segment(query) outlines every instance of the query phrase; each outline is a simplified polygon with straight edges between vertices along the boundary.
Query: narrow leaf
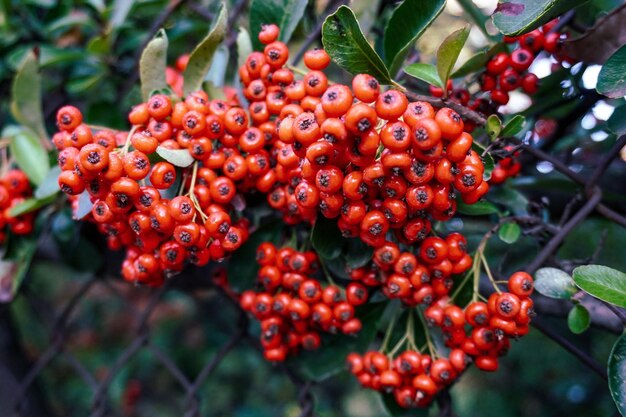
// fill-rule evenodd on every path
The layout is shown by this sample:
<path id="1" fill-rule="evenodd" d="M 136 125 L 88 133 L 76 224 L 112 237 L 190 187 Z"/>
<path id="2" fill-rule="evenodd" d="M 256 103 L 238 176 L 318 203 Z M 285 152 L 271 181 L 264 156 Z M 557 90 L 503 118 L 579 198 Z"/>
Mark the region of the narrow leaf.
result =
<path id="1" fill-rule="evenodd" d="M 626 308 L 626 274 L 620 271 L 601 265 L 585 265 L 574 268 L 573 275 L 574 281 L 578 287 L 595 297 L 619 307 Z"/>
<path id="2" fill-rule="evenodd" d="M 11 216 L 15 217 L 31 212 L 35 211 L 51 203 L 55 198 L 55 194 L 41 199 L 33 198 L 26 199 L 22 202 L 11 207 L 9 212 Z"/>
<path id="3" fill-rule="evenodd" d="M 626 73 L 623 68 L 626 68 L 626 45 L 624 45 L 612 55 L 603 66 L 599 74 L 596 89 L 599 93 L 611 98 L 618 98 L 626 95 Z"/>
<path id="4" fill-rule="evenodd" d="M 567 273 L 559 269 L 547 267 L 536 270 L 535 277 L 535 289 L 541 294 L 550 298 L 565 299 L 571 298 L 577 291 L 574 281 Z"/>
<path id="5" fill-rule="evenodd" d="M 487 201 L 480 201 L 473 204 L 469 204 L 463 203 L 463 201 L 457 198 L 457 212 L 461 214 L 476 216 L 486 215 L 498 213 L 499 211 L 497 207 L 494 204 Z"/>
<path id="6" fill-rule="evenodd" d="M 24 171 L 29 178 L 31 182 L 37 185 L 41 184 L 45 178 L 49 170 L 49 162 L 48 155 L 41 142 L 30 129 L 22 128 L 11 128 L 4 130 L 4 135 L 9 137 L 9 148 L 10 152 L 20 169 Z"/>
<path id="7" fill-rule="evenodd" d="M 168 88 L 165 75 L 167 63 L 168 38 L 165 32 L 162 28 L 157 33 L 153 39 L 148 43 L 142 53 L 139 64 L 140 79 L 141 83 L 142 97 L 145 102 L 150 98 L 151 92 Z"/>
<path id="8" fill-rule="evenodd" d="M 353 11 L 348 6 L 341 6 L 335 13 L 327 17 L 322 27 L 322 42 L 325 49 L 334 61 L 341 67 L 352 74 L 366 73 L 372 75 L 384 84 L 391 84 L 391 78 L 388 70 L 382 60 L 367 41 L 360 28 Z"/>
<path id="9" fill-rule="evenodd" d="M 526 124 L 526 120 L 524 116 L 519 115 L 515 115 L 512 119 L 507 122 L 502 129 L 501 134 L 502 137 L 509 137 L 514 136 L 521 132 Z"/>
<path id="10" fill-rule="evenodd" d="M 184 168 L 189 166 L 194 162 L 194 158 L 191 155 L 187 149 L 170 149 L 160 146 L 156 150 L 157 154 L 167 161 L 176 166 Z"/>
<path id="11" fill-rule="evenodd" d="M 443 85 L 446 85 L 452 70 L 465 43 L 469 35 L 470 30 L 470 26 L 468 25 L 454 32 L 447 37 L 439 47 L 437 54 L 437 70 Z"/>
<path id="12" fill-rule="evenodd" d="M 42 109 L 41 94 L 41 76 L 39 72 L 39 65 L 35 53 L 31 50 L 24 57 L 13 80 L 11 88 L 11 112 L 16 121 L 29 128 L 41 138 L 47 138 Z"/>
<path id="13" fill-rule="evenodd" d="M 404 0 L 393 12 L 385 27 L 383 46 L 385 61 L 392 75 L 396 74 L 401 66 L 404 59 L 412 47 L 423 33 L 437 17 L 442 11 L 446 2 L 445 0 L 434 0 L 430 1 L 416 0 Z"/>
<path id="14" fill-rule="evenodd" d="M 497 115 L 493 114 L 487 118 L 486 126 L 486 130 L 489 137 L 492 141 L 497 139 L 502 129 L 502 123 L 500 119 Z"/>
<path id="15" fill-rule="evenodd" d="M 404 70 L 406 73 L 416 78 L 438 87 L 443 88 L 444 86 L 438 74 L 437 69 L 434 65 L 429 64 L 425 63 L 417 63 L 407 66 Z"/>
<path id="16" fill-rule="evenodd" d="M 589 0 L 500 0 L 492 17 L 494 23 L 501 33 L 510 36 L 517 36 L 531 31 L 558 16 L 564 12 L 573 9 Z"/>
<path id="17" fill-rule="evenodd" d="M 568 326 L 571 332 L 575 334 L 581 334 L 589 328 L 590 322 L 590 315 L 587 309 L 583 306 L 577 303 L 570 311 L 567 318 Z"/>
<path id="18" fill-rule="evenodd" d="M 193 92 L 201 89 L 205 77 L 211 66 L 211 62 L 215 51 L 226 35 L 227 16 L 228 16 L 226 4 L 223 1 L 221 8 L 213 27 L 212 27 L 207 35 L 195 48 L 190 55 L 187 66 L 183 74 L 184 80 L 184 95 L 186 96 Z"/>
<path id="19" fill-rule="evenodd" d="M 290 40 L 293 33 L 304 14 L 308 0 L 252 0 L 250 8 L 250 23 L 249 25 L 253 44 L 257 50 L 262 49 L 263 46 L 258 39 L 258 35 L 263 25 L 272 23 L 278 25 L 280 29 L 280 36 L 279 40 L 286 43 Z"/>
<path id="20" fill-rule="evenodd" d="M 613 347 L 609 357 L 607 373 L 608 373 L 610 391 L 618 410 L 622 416 L 626 416 L 626 334 L 622 334 Z"/>
<path id="21" fill-rule="evenodd" d="M 516 223 L 510 222 L 512 223 L 506 223 L 500 227 L 498 234 L 499 238 L 504 242 L 508 244 L 512 244 L 516 242 L 519 238 L 521 233 L 521 227 Z"/>

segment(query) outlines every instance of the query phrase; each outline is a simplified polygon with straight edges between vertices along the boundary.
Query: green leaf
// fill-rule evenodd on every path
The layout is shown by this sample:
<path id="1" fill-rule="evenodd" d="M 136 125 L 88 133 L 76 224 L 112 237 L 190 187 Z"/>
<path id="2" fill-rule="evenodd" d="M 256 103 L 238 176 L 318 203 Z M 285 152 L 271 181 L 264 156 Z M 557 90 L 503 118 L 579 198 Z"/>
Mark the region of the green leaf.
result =
<path id="1" fill-rule="evenodd" d="M 502 123 L 500 119 L 497 115 L 493 114 L 487 118 L 486 126 L 486 130 L 488 135 L 492 141 L 496 140 L 500 134 L 502 130 Z"/>
<path id="2" fill-rule="evenodd" d="M 85 191 L 79 195 L 78 200 L 78 206 L 76 210 L 73 214 L 74 220 L 80 220 L 90 214 L 93 206 L 90 196 L 88 192 L 89 191 Z"/>
<path id="3" fill-rule="evenodd" d="M 9 136 L 9 150 L 19 168 L 23 170 L 29 178 L 31 182 L 37 185 L 41 184 L 45 178 L 49 170 L 49 162 L 48 155 L 41 142 L 37 137 L 30 129 L 10 127 L 4 129 L 3 136 Z"/>
<path id="4" fill-rule="evenodd" d="M 56 195 L 60 190 L 58 183 L 58 178 L 61 172 L 60 166 L 56 165 L 48 171 L 46 176 L 39 186 L 35 190 L 33 196 L 37 199 L 43 199 L 52 196 Z"/>
<path id="5" fill-rule="evenodd" d="M 626 45 L 624 45 L 612 55 L 603 66 L 599 74 L 596 89 L 599 93 L 611 98 L 618 98 L 626 95 L 626 73 L 623 68 L 626 68 Z"/>
<path id="6" fill-rule="evenodd" d="M 37 248 L 37 238 L 33 235 L 28 236 L 21 236 L 11 240 L 5 258 L 7 259 L 0 259 L 0 303 L 10 302 L 15 296 L 30 266 L 32 260 Z"/>
<path id="7" fill-rule="evenodd" d="M 495 163 L 492 156 L 488 152 L 486 153 L 484 148 L 479 142 L 474 141 L 472 145 L 472 149 L 480 156 L 484 166 L 484 171 L 483 178 L 486 182 L 491 178 L 491 174 L 495 166 Z"/>
<path id="8" fill-rule="evenodd" d="M 248 32 L 244 27 L 240 27 L 239 30 L 236 41 L 237 49 L 237 66 L 238 68 L 245 64 L 247 57 L 251 54 L 253 50 L 252 43 L 250 36 Z"/>
<path id="9" fill-rule="evenodd" d="M 228 13 L 226 5 L 223 1 L 219 13 L 213 26 L 207 35 L 194 49 L 190 55 L 187 66 L 183 74 L 184 80 L 184 85 L 183 90 L 185 97 L 193 92 L 201 89 L 205 77 L 211 66 L 211 62 L 214 54 L 218 46 L 225 37 L 227 28 L 226 29 Z"/>
<path id="10" fill-rule="evenodd" d="M 304 14 L 308 0 L 252 0 L 249 13 L 250 19 L 249 26 L 254 47 L 258 50 L 262 50 L 263 46 L 258 39 L 258 35 L 261 30 L 263 24 L 275 24 L 279 26 L 280 30 L 280 40 L 285 43 L 289 41 L 294 31 Z"/>
<path id="11" fill-rule="evenodd" d="M 613 347 L 609 357 L 607 370 L 609 381 L 609 388 L 614 401 L 621 415 L 626 417 L 626 334 L 622 334 Z"/>
<path id="12" fill-rule="evenodd" d="M 575 334 L 581 334 L 589 328 L 590 322 L 590 315 L 587 309 L 583 305 L 575 304 L 568 314 L 567 320 L 568 326 L 571 332 Z"/>
<path id="13" fill-rule="evenodd" d="M 335 220 L 331 219 L 327 219 L 323 216 L 318 216 L 313 227 L 311 234 L 311 242 L 313 247 L 322 258 L 327 259 L 335 259 L 341 254 L 343 243 L 343 238 Z"/>
<path id="14" fill-rule="evenodd" d="M 488 194 L 488 199 L 493 202 L 502 205 L 515 215 L 526 215 L 529 202 L 527 198 L 520 192 L 507 184 L 503 184 L 502 186 L 490 190 Z"/>
<path id="15" fill-rule="evenodd" d="M 570 275 L 559 269 L 548 267 L 544 268 L 541 268 L 535 272 L 535 289 L 541 294 L 551 298 L 564 299 L 568 299 L 572 296 L 577 293 L 577 289 L 575 285 L 574 281 Z"/>
<path id="16" fill-rule="evenodd" d="M 607 122 L 607 126 L 610 131 L 617 135 L 621 135 L 626 134 L 626 104 L 616 107 Z"/>
<path id="17" fill-rule="evenodd" d="M 508 244 L 512 244 L 516 242 L 519 238 L 521 234 L 521 227 L 516 223 L 512 222 L 510 223 L 506 223 L 501 226 L 498 233 L 499 238 L 504 242 Z"/>
<path id="18" fill-rule="evenodd" d="M 220 44 L 216 50 L 211 63 L 208 73 L 205 78 L 205 83 L 210 83 L 213 87 L 221 88 L 224 86 L 226 73 L 230 56 L 230 52 L 225 44 Z"/>
<path id="19" fill-rule="evenodd" d="M 595 297 L 619 307 L 626 308 L 626 274 L 620 271 L 601 265 L 585 265 L 574 268 L 573 275 L 574 281 L 578 287 Z"/>
<path id="20" fill-rule="evenodd" d="M 33 198 L 29 198 L 18 204 L 10 208 L 10 215 L 15 217 L 31 212 L 35 211 L 51 203 L 55 200 L 56 196 L 54 194 L 47 197 L 41 199 Z"/>
<path id="21" fill-rule="evenodd" d="M 156 34 L 152 40 L 148 43 L 142 53 L 139 64 L 139 68 L 141 84 L 142 97 L 144 101 L 148 101 L 152 91 L 168 88 L 165 74 L 167 63 L 168 38 L 165 32 L 162 28 Z"/>
<path id="22" fill-rule="evenodd" d="M 437 72 L 437 68 L 433 64 L 420 63 L 416 63 L 408 66 L 403 70 L 411 76 L 426 82 L 437 87 L 444 88 L 444 85 L 441 80 Z"/>
<path id="23" fill-rule="evenodd" d="M 256 250 L 261 243 L 268 241 L 278 245 L 282 234 L 283 224 L 279 221 L 274 220 L 265 223 L 252 233 L 249 238 L 231 257 L 228 261 L 228 280 L 233 289 L 240 292 L 253 287 L 257 277 L 259 266 L 256 260 Z"/>
<path id="24" fill-rule="evenodd" d="M 341 67 L 352 74 L 366 73 L 375 77 L 381 84 L 391 84 L 391 78 L 388 70 L 382 60 L 367 41 L 360 28 L 353 11 L 348 6 L 341 6 L 335 13 L 327 17 L 322 28 L 322 42 L 325 49 L 332 59 Z"/>
<path id="25" fill-rule="evenodd" d="M 350 336 L 339 334 L 324 338 L 321 348 L 315 351 L 304 351 L 290 361 L 299 367 L 307 378 L 319 381 L 323 380 L 345 369 L 345 359 L 348 354 L 352 352 L 363 352 L 373 341 L 376 335 L 380 320 L 389 302 L 379 302 L 377 303 L 370 303 L 356 308 L 355 316 L 361 319 L 363 325 L 361 331 L 355 336 Z"/>
<path id="26" fill-rule="evenodd" d="M 26 55 L 22 61 L 14 78 L 11 88 L 11 112 L 16 121 L 29 128 L 41 138 L 47 138 L 42 109 L 41 94 L 41 76 L 38 71 L 38 63 L 36 54 L 31 50 Z"/>
<path id="27" fill-rule="evenodd" d="M 469 35 L 470 30 L 470 26 L 468 25 L 454 32 L 447 37 L 439 47 L 437 53 L 437 70 L 443 85 L 446 85 L 452 70 L 465 43 Z"/>
<path id="28" fill-rule="evenodd" d="M 457 198 L 457 212 L 462 214 L 474 216 L 479 216 L 492 214 L 499 213 L 498 208 L 494 204 L 487 201 L 480 201 L 476 203 L 470 205 L 465 203 L 461 200 Z"/>
<path id="29" fill-rule="evenodd" d="M 176 166 L 184 168 L 190 166 L 194 162 L 194 158 L 193 158 L 187 149 L 170 149 L 160 146 L 158 146 L 155 152 L 165 160 Z"/>
<path id="30" fill-rule="evenodd" d="M 571 10 L 589 0 L 500 0 L 492 17 L 494 23 L 501 33 L 510 36 L 517 36 L 532 31 L 568 10 Z"/>
<path id="31" fill-rule="evenodd" d="M 495 37 L 488 32 L 486 28 L 486 23 L 487 17 L 478 6 L 476 6 L 472 0 L 458 0 L 459 5 L 463 8 L 465 14 L 471 18 L 475 24 L 481 31 L 487 39 L 494 39 Z"/>
<path id="32" fill-rule="evenodd" d="M 429 1 L 417 0 L 404 0 L 393 12 L 386 25 L 384 33 L 383 46 L 385 61 L 392 75 L 397 73 L 410 49 L 413 47 L 418 39 L 443 10 L 446 0 L 433 0 Z"/>
<path id="33" fill-rule="evenodd" d="M 346 264 L 349 268 L 354 269 L 359 268 L 364 266 L 372 259 L 373 253 L 373 248 L 367 245 L 360 239 L 356 238 L 352 239 L 348 239 L 346 244 L 347 248 L 345 257 L 346 259 Z"/>
<path id="34" fill-rule="evenodd" d="M 509 137 L 514 136 L 522 131 L 525 125 L 526 121 L 525 117 L 521 115 L 515 115 L 512 119 L 507 122 L 502 129 L 501 134 L 502 137 Z"/>
<path id="35" fill-rule="evenodd" d="M 135 0 L 115 0 L 113 4 L 111 15 L 109 20 L 110 28 L 117 29 L 123 25 L 127 19 L 129 13 L 135 2 Z"/>
<path id="36" fill-rule="evenodd" d="M 456 70 L 452 73 L 451 78 L 457 78 L 478 72 L 482 72 L 490 59 L 496 54 L 500 52 L 508 52 L 507 46 L 504 43 L 500 42 L 487 49 L 482 50 L 471 57 Z"/>

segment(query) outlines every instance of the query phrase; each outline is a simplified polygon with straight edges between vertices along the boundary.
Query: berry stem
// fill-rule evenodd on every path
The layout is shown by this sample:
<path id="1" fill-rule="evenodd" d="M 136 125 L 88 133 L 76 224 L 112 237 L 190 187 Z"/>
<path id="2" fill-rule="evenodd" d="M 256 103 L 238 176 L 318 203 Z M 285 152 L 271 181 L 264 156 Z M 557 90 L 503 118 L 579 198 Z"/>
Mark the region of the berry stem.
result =
<path id="1" fill-rule="evenodd" d="M 422 310 L 418 310 L 418 316 L 422 325 L 424 332 L 426 340 L 426 344 L 427 344 L 430 355 L 434 358 L 439 356 L 433 344 L 430 336 L 429 329 L 424 318 Z"/>
<path id="2" fill-rule="evenodd" d="M 335 283 L 324 262 L 320 259 L 319 258 L 319 263 L 324 274 L 327 280 L 330 284 L 339 288 L 342 288 Z"/>
<path id="3" fill-rule="evenodd" d="M 481 257 L 481 261 L 485 269 L 485 271 L 489 280 L 496 291 L 497 293 L 501 293 L 501 291 L 493 277 L 487 261 L 485 257 L 483 252 L 481 251 L 480 255 Z"/>
<path id="4" fill-rule="evenodd" d="M 387 328 L 383 341 L 379 350 L 380 352 L 384 352 L 386 349 L 389 343 L 391 336 L 396 324 L 396 318 L 394 315 L 391 320 Z"/>
<path id="5" fill-rule="evenodd" d="M 131 129 L 128 134 L 124 145 L 120 151 L 120 154 L 123 156 L 127 154 L 131 144 L 131 140 L 132 136 L 138 128 L 140 126 L 136 125 L 131 128 Z"/>

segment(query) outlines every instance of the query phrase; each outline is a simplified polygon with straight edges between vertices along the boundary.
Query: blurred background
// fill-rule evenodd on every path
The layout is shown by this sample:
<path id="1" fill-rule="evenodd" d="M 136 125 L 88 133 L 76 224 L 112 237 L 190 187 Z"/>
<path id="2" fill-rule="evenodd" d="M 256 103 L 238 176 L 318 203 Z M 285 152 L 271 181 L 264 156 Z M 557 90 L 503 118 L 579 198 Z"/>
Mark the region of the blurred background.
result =
<path id="1" fill-rule="evenodd" d="M 60 210 L 46 220 L 31 267 L 16 298 L 0 305 L 0 416 L 13 415 L 5 405 L 17 395 L 25 395 L 23 416 L 89 416 L 94 398 L 108 398 L 111 416 L 181 416 L 191 380 L 209 365 L 206 377 L 195 389 L 200 415 L 249 417 L 300 416 L 303 386 L 280 367 L 265 362 L 252 343 L 239 339 L 225 357 L 218 356 L 242 326 L 238 312 L 226 296 L 208 285 L 212 269 L 185 272 L 162 292 L 129 286 L 116 276 L 120 263 L 118 254 L 106 252 L 104 242 L 89 225 L 74 223 L 68 210 Z M 115 0 L 2 0 L 0 8 L 0 128 L 12 123 L 8 99 L 11 80 L 25 52 L 37 47 L 44 76 L 44 110 L 50 133 L 54 127 L 54 114 L 60 106 L 70 103 L 80 108 L 89 124 L 127 129 L 127 110 L 141 101 L 136 65 L 142 49 L 159 26 L 166 29 L 170 42 L 169 59 L 172 64 L 204 37 L 218 8 L 216 0 Z M 471 369 L 451 390 L 453 409 L 461 417 L 530 416 L 611 416 L 616 412 L 605 382 L 547 337 L 535 330 L 514 345 L 497 373 L 487 374 Z M 556 85 L 549 76 L 552 62 L 539 60 L 534 69 L 547 86 L 534 107 L 524 96 L 514 97 L 503 113 L 524 111 L 529 119 L 549 125 L 566 119 L 568 126 L 550 147 L 583 173 L 591 161 L 609 147 L 605 123 L 619 103 L 596 100 L 570 102 L 568 98 L 595 87 L 598 66 L 561 69 Z M 626 271 L 626 236 L 618 226 L 592 217 L 577 228 L 559 252 L 560 259 L 590 259 Z M 311 387 L 318 416 L 374 417 L 386 414 L 378 394 L 360 389 L 355 379 L 344 372 Z M 503 193 L 500 198 L 541 205 L 548 194 L 550 203 L 546 216 L 560 212 L 573 187 L 547 165 L 525 165 L 524 174 L 513 182 L 515 195 Z M 248 25 L 248 1 L 230 0 L 230 34 L 216 55 L 209 77 L 214 86 L 235 85 L 237 58 L 235 43 L 238 27 Z M 593 329 L 574 337 L 567 329 L 563 315 L 567 305 L 537 319 L 604 363 L 616 336 L 611 331 Z M 450 0 L 445 11 L 419 41 L 420 59 L 429 63 L 442 38 L 471 19 L 460 3 Z M 488 257 L 502 275 L 524 265 L 537 247 L 536 239 L 523 237 L 514 247 L 495 242 L 489 246 Z M 357 0 L 352 3 L 363 29 L 373 39 L 381 32 L 393 1 Z M 329 1 L 310 1 L 290 45 L 293 54 L 319 22 Z M 576 23 L 584 27 L 622 1 L 592 0 L 576 12 Z M 491 226 L 489 222 L 457 220 L 450 228 L 469 234 L 474 245 Z M 459 63 L 492 41 L 480 29 L 474 28 Z M 624 181 L 608 181 L 609 199 L 624 209 Z M 474 0 L 474 4 L 488 16 L 496 6 L 496 0 Z M 333 67 L 328 78 L 345 81 L 348 75 Z M 108 392 L 98 392 L 99 381 L 111 380 Z M 542 132 L 528 131 L 528 140 L 540 140 Z M 612 168 L 616 179 L 624 174 L 623 165 Z M 26 392 L 19 391 L 26 381 L 31 382 Z M 497 33 L 487 22 L 488 35 Z"/>

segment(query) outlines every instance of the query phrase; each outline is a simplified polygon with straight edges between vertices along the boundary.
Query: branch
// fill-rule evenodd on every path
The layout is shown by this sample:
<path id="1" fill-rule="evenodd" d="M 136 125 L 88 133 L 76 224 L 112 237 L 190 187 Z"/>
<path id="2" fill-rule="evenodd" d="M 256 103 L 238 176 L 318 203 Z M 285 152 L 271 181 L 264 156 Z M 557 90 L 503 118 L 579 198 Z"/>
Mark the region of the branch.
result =
<path id="1" fill-rule="evenodd" d="M 587 192 L 592 191 L 591 190 L 599 180 L 608 168 L 612 161 L 619 155 L 621 150 L 626 146 L 626 135 L 622 135 L 616 142 L 612 147 L 609 152 L 605 154 L 603 158 L 598 165 L 587 182 L 586 189 Z"/>

